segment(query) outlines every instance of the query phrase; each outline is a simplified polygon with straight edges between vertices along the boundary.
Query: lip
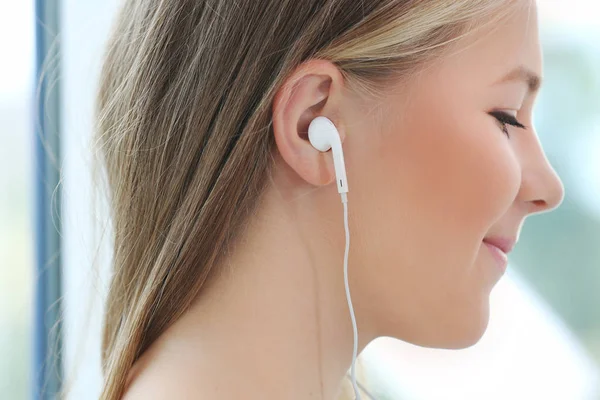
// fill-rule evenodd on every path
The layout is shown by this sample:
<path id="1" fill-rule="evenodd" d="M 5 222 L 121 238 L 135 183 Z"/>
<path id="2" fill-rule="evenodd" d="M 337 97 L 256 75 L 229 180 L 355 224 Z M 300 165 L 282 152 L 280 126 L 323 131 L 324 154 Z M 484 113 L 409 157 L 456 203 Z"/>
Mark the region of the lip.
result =
<path id="1" fill-rule="evenodd" d="M 508 265 L 508 255 L 499 248 L 494 245 L 487 242 L 482 242 L 489 251 L 493 258 L 495 263 L 501 272 L 501 274 L 505 272 Z"/>
<path id="2" fill-rule="evenodd" d="M 493 246 L 501 250 L 503 253 L 508 254 L 514 247 L 516 243 L 515 239 L 508 237 L 487 237 L 483 239 L 483 242 Z"/>

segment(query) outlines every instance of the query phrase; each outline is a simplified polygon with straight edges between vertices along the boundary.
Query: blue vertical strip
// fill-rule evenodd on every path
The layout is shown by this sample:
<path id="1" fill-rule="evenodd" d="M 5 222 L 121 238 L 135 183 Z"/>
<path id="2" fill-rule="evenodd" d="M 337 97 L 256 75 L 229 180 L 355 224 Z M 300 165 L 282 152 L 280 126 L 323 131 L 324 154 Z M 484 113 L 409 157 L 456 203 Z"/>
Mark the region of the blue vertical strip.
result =
<path id="1" fill-rule="evenodd" d="M 33 140 L 34 156 L 34 211 L 35 269 L 34 280 L 35 286 L 32 381 L 32 399 L 39 400 L 57 399 L 61 385 L 62 369 L 62 324 L 60 233 L 61 225 L 61 190 L 59 186 L 60 168 L 59 124 L 60 96 L 60 65 L 59 4 L 58 0 L 35 0 L 35 20 L 36 60 L 34 92 L 34 136 Z"/>
<path id="2" fill-rule="evenodd" d="M 41 284 L 44 276 L 40 276 L 40 265 L 45 257 L 43 218 L 43 210 L 45 210 L 46 199 L 40 192 L 39 183 L 44 175 L 43 149 L 38 136 L 40 128 L 34 122 L 34 194 L 34 227 L 35 270 L 34 279 L 34 292 L 35 300 L 34 304 L 33 339 L 32 391 L 32 399 L 40 399 L 39 395 L 45 373 L 44 362 L 47 344 L 45 335 L 42 331 L 44 302 L 46 295 L 45 285 Z M 35 72 L 34 89 L 35 109 L 34 118 L 39 118 L 43 113 L 43 106 L 35 95 L 43 99 L 46 91 L 44 86 L 37 87 L 39 79 L 44 49 L 43 51 L 44 34 L 38 26 L 40 20 L 43 20 L 42 14 L 43 8 L 41 4 L 42 0 L 36 0 L 35 11 Z"/>

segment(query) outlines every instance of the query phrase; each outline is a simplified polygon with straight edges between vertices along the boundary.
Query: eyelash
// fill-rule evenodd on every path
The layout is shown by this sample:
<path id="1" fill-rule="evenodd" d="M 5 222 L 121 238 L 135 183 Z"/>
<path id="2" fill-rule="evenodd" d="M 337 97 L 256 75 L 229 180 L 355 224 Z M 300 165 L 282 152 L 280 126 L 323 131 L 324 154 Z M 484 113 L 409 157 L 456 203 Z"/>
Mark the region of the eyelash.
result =
<path id="1" fill-rule="evenodd" d="M 522 124 L 513 116 L 507 113 L 500 111 L 493 111 L 488 114 L 492 116 L 502 125 L 502 130 L 510 139 L 510 136 L 508 132 L 507 125 L 509 125 L 524 129 L 526 126 Z"/>

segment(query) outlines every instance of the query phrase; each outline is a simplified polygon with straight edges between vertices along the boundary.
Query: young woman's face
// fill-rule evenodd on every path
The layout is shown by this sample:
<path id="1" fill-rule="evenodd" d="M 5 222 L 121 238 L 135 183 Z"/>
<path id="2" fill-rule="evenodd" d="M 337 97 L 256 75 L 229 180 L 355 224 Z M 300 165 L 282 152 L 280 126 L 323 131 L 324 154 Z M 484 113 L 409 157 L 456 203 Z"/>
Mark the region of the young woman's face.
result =
<path id="1" fill-rule="evenodd" d="M 531 91 L 524 70 L 542 76 L 542 62 L 535 2 L 524 1 L 516 15 L 469 45 L 440 60 L 406 85 L 394 89 L 382 108 L 374 110 L 367 119 L 363 109 L 345 117 L 348 139 L 344 144 L 348 178 L 352 237 L 350 276 L 354 300 L 379 335 L 393 336 L 423 346 L 458 348 L 475 344 L 487 328 L 490 292 L 504 272 L 485 241 L 500 237 L 516 240 L 526 216 L 556 208 L 565 194 L 561 181 L 547 161 L 531 121 L 536 91 Z M 505 132 L 496 112 L 503 113 L 525 125 L 524 129 L 508 125 Z"/>

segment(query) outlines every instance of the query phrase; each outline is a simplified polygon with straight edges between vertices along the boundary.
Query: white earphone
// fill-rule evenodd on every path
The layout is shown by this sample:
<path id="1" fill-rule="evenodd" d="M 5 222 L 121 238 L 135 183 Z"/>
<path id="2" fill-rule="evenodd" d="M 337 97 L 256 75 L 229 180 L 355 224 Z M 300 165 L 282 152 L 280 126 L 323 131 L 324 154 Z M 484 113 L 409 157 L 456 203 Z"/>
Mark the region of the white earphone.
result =
<path id="1" fill-rule="evenodd" d="M 336 184 L 344 206 L 344 218 L 346 237 L 346 243 L 344 261 L 344 277 L 347 301 L 352 322 L 354 337 L 353 355 L 351 369 L 351 377 L 356 400 L 360 400 L 361 396 L 357 385 L 355 371 L 355 365 L 357 356 L 358 334 L 356 321 L 351 299 L 348 281 L 348 270 L 349 236 L 347 198 L 348 186 L 342 147 L 339 133 L 332 121 L 322 115 L 312 120 L 309 126 L 308 133 L 310 144 L 321 152 L 325 152 L 331 149 L 333 157 L 336 180 Z"/>
<path id="2" fill-rule="evenodd" d="M 319 116 L 312 120 L 309 126 L 308 133 L 310 144 L 322 153 L 332 149 L 335 172 L 336 176 L 336 183 L 340 194 L 348 192 L 348 186 L 342 147 L 339 132 L 331 120 L 323 116 Z"/>

